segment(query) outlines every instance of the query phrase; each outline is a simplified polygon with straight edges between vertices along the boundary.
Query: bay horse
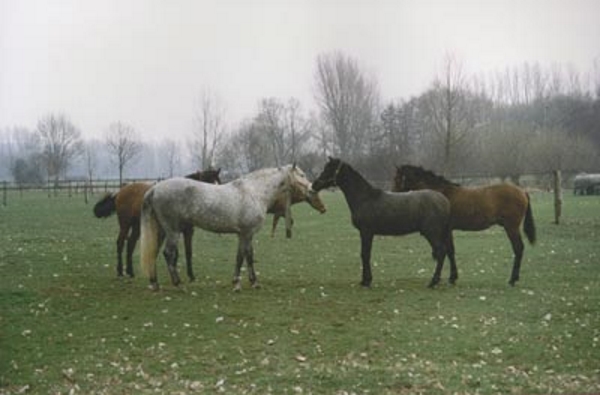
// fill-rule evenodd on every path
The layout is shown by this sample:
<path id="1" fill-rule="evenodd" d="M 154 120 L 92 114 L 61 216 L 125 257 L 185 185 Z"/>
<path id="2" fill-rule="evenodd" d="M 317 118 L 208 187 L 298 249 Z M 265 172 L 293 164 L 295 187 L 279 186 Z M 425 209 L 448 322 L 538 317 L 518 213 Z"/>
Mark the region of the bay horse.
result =
<path id="1" fill-rule="evenodd" d="M 450 283 L 454 283 L 456 279 L 456 266 L 453 258 L 454 252 L 449 224 L 450 214 L 450 203 L 442 194 L 434 191 L 425 191 L 402 193 L 386 192 L 373 186 L 348 164 L 339 159 L 330 157 L 322 172 L 312 185 L 315 192 L 330 187 L 338 187 L 342 190 L 351 213 L 352 225 L 359 230 L 361 243 L 362 277 L 361 285 L 367 287 L 371 286 L 372 278 L 370 259 L 374 235 L 403 235 L 418 232 L 428 241 L 432 249 L 432 254 L 438 265 L 428 287 L 433 287 L 439 283 L 445 257 L 449 256 L 451 264 Z"/>
<path id="2" fill-rule="evenodd" d="M 123 266 L 122 255 L 125 244 L 127 240 L 126 263 L 126 274 L 131 277 L 135 277 L 132 262 L 133 253 L 137 242 L 140 236 L 140 218 L 144 194 L 151 188 L 152 184 L 141 182 L 135 182 L 123 186 L 117 193 L 108 193 L 96 203 L 93 210 L 96 217 L 105 218 L 116 212 L 120 229 L 117 239 L 117 273 L 118 277 L 123 277 Z M 185 178 L 212 184 L 216 183 L 220 184 L 220 169 L 210 169 L 203 171 L 199 171 L 186 175 Z M 191 282 L 195 279 L 192 268 L 192 244 L 193 228 L 184 230 L 184 243 L 188 277 Z"/>
<path id="3" fill-rule="evenodd" d="M 510 184 L 498 184 L 473 188 L 464 187 L 432 172 L 417 166 L 404 165 L 397 168 L 394 180 L 394 191 L 403 191 L 429 189 L 439 191 L 447 197 L 451 205 L 451 229 L 470 231 L 477 231 L 486 229 L 493 225 L 499 225 L 503 227 L 507 236 L 511 243 L 514 255 L 513 267 L 509 283 L 512 287 L 519 280 L 521 263 L 524 249 L 524 245 L 520 230 L 521 222 L 525 234 L 532 245 L 536 242 L 536 232 L 529 194 L 520 188 Z"/>
<path id="4" fill-rule="evenodd" d="M 271 237 L 274 237 L 278 221 L 283 216 L 286 220 L 286 237 L 290 239 L 292 235 L 291 230 L 293 223 L 293 219 L 285 216 L 287 204 L 294 204 L 306 201 L 313 208 L 321 213 L 326 213 L 326 207 L 317 193 L 311 193 L 312 190 L 309 185 L 309 193 L 299 188 L 291 186 L 290 194 L 281 195 L 268 210 L 266 213 L 273 214 L 273 217 L 271 233 Z M 288 203 L 287 201 L 288 197 L 292 200 Z"/>
<path id="5" fill-rule="evenodd" d="M 184 178 L 173 178 L 155 184 L 145 195 L 142 208 L 141 227 L 141 265 L 149 279 L 151 289 L 159 290 L 156 271 L 156 259 L 163 240 L 159 231 L 163 229 L 165 246 L 163 252 L 172 283 L 177 286 L 180 282 L 176 267 L 178 254 L 177 243 L 180 232 L 189 227 L 196 226 L 215 233 L 238 234 L 238 246 L 233 281 L 235 291 L 241 290 L 240 270 L 245 259 L 248 267 L 249 279 L 253 287 L 259 286 L 254 269 L 253 237 L 261 228 L 267 215 L 267 211 L 281 195 L 290 194 L 290 188 L 301 188 L 308 197 L 310 184 L 302 170 L 295 165 L 288 165 L 283 167 L 258 170 L 228 183 L 220 185 L 197 183 Z M 290 215 L 289 203 L 285 214 Z"/>

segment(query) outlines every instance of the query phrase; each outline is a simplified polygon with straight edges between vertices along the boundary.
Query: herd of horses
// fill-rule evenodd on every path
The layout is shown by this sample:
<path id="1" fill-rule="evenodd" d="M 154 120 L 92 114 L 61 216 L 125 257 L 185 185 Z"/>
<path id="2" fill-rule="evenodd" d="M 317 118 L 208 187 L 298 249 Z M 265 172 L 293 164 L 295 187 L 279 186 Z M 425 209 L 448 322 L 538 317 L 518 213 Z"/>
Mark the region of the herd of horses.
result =
<path id="1" fill-rule="evenodd" d="M 176 286 L 181 282 L 177 269 L 179 235 L 183 233 L 188 279 L 193 281 L 191 240 L 195 226 L 211 232 L 237 234 L 238 243 L 233 280 L 234 290 L 241 290 L 241 266 L 246 262 L 250 282 L 253 287 L 258 287 L 254 264 L 253 237 L 261 228 L 268 213 L 274 214 L 271 237 L 275 235 L 276 221 L 285 216 L 287 237 L 291 237 L 291 204 L 306 202 L 323 214 L 326 209 L 319 196 L 319 191 L 337 186 L 343 193 L 350 211 L 352 224 L 359 231 L 361 243 L 362 276 L 361 285 L 370 287 L 372 279 L 370 259 L 374 235 L 402 235 L 419 232 L 430 244 L 436 267 L 429 287 L 438 285 L 446 256 L 450 262 L 449 283 L 454 284 L 458 278 L 452 230 L 478 231 L 497 225 L 503 227 L 512 247 L 514 258 L 509 284 L 514 285 L 519 279 L 524 247 L 521 228 L 531 244 L 535 244 L 536 234 L 529 195 L 519 187 L 505 183 L 473 188 L 464 187 L 420 167 L 409 165 L 397 167 L 392 191 L 385 191 L 375 187 L 347 163 L 338 158 L 329 158 L 321 174 L 311 183 L 304 172 L 296 165 L 257 170 L 225 184 L 219 179 L 220 170 L 211 169 L 184 177 L 167 179 L 154 184 L 134 183 L 123 186 L 118 192 L 104 196 L 94 207 L 95 216 L 102 218 L 117 212 L 120 230 L 117 240 L 117 275 L 123 276 L 122 252 L 127 239 L 126 275 L 134 277 L 132 256 L 137 240 L 141 239 L 141 266 L 150 282 L 150 289 L 159 289 L 155 263 L 160 249 L 164 243 L 163 253 L 172 284 Z"/>

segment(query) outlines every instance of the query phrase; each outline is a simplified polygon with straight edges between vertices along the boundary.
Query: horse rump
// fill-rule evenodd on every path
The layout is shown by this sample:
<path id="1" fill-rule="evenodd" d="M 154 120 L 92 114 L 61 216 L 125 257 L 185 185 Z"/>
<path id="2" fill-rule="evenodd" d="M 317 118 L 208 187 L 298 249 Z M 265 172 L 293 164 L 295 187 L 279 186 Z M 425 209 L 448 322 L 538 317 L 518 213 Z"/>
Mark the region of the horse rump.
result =
<path id="1" fill-rule="evenodd" d="M 116 210 L 116 205 L 115 200 L 117 195 L 112 193 L 108 193 L 94 205 L 93 212 L 97 218 L 104 218 L 108 217 L 113 214 Z"/>

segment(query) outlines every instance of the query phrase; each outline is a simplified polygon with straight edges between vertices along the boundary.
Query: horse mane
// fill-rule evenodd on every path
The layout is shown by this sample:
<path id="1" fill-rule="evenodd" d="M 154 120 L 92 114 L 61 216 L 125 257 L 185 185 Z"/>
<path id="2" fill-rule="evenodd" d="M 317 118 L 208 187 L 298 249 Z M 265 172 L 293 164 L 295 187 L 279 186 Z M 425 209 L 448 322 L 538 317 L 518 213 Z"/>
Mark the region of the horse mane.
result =
<path id="1" fill-rule="evenodd" d="M 379 197 L 379 196 L 383 194 L 383 190 L 374 186 L 370 183 L 356 170 L 346 162 L 342 162 L 343 166 L 344 166 L 368 187 L 368 191 L 367 192 L 369 197 L 375 199 Z"/>
<path id="2" fill-rule="evenodd" d="M 400 166 L 403 173 L 407 170 L 416 176 L 417 178 L 422 179 L 431 184 L 437 185 L 454 186 L 460 186 L 460 184 L 451 181 L 440 175 L 438 175 L 431 171 L 427 170 L 420 166 L 408 165 L 409 164 Z"/>

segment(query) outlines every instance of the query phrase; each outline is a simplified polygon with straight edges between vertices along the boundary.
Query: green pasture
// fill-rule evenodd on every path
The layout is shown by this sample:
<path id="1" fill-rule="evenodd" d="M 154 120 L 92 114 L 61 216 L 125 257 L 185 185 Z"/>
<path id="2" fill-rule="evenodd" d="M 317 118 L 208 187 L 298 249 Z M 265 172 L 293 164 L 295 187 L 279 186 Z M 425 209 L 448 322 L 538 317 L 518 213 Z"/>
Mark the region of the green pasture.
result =
<path id="1" fill-rule="evenodd" d="M 510 246 L 500 227 L 477 233 L 455 232 L 459 279 L 456 286 L 447 286 L 448 266 L 444 267 L 444 284 L 433 290 L 426 288 L 435 267 L 426 242 L 419 236 L 376 238 L 373 250 L 373 288 L 360 288 L 359 234 L 350 224 L 349 211 L 341 193 L 323 192 L 329 211 L 322 216 L 304 204 L 294 206 L 294 239 L 285 240 L 282 222 L 274 239 L 269 238 L 270 218 L 254 243 L 261 289 L 251 289 L 246 278 L 242 292 L 233 294 L 231 284 L 237 238 L 197 231 L 194 240 L 196 281 L 176 288 L 171 285 L 161 256 L 159 263 L 160 292 L 149 292 L 136 260 L 136 279 L 117 279 L 115 268 L 116 217 L 100 220 L 92 216 L 92 203 L 86 205 L 79 195 L 48 198 L 46 193 L 9 196 L 7 207 L 0 206 L 0 394 L 192 394 L 197 393 L 272 394 L 501 394 L 600 393 L 600 198 L 565 195 L 561 225 L 554 225 L 552 195 L 538 192 L 531 196 L 539 241 L 534 247 L 526 246 L 520 281 L 515 288 L 508 285 L 512 261 Z"/>

